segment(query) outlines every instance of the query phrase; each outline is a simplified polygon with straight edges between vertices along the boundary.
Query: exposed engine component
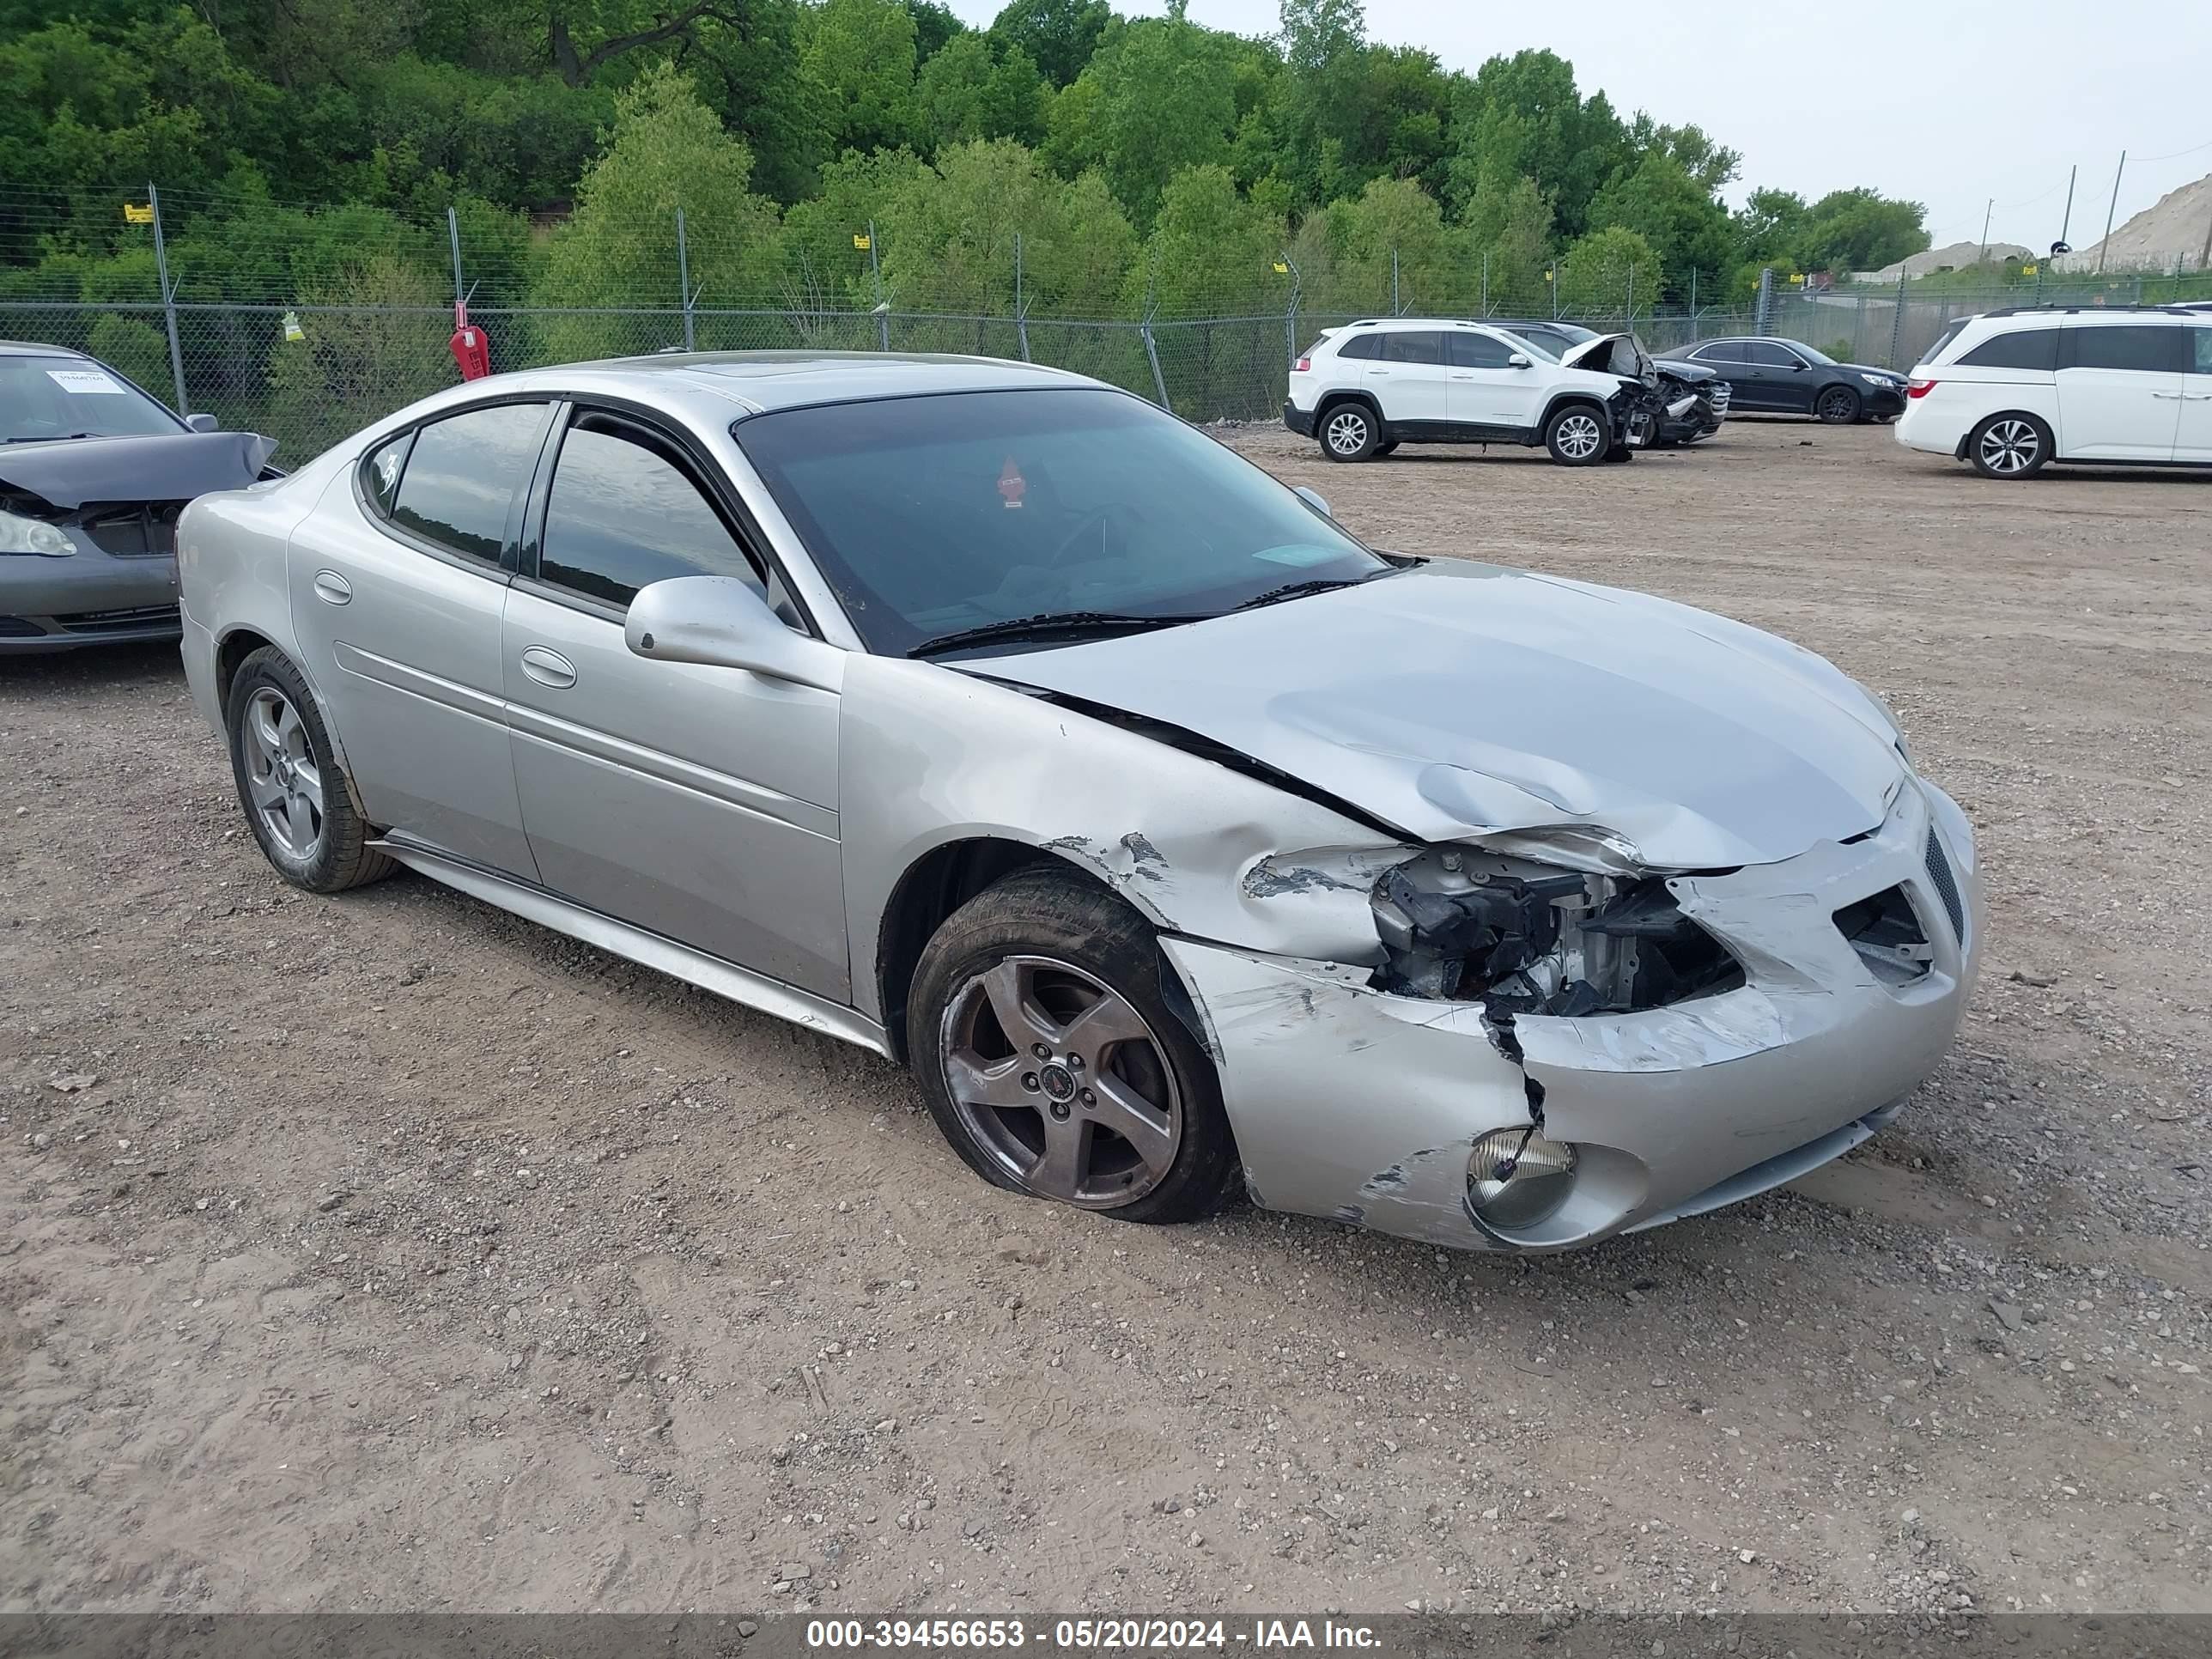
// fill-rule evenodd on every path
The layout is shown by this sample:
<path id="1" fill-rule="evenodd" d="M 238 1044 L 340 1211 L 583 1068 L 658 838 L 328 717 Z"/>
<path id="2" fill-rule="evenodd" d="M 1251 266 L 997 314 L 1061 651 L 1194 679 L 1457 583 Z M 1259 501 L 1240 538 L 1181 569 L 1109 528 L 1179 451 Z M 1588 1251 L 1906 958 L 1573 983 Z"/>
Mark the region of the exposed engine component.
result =
<path id="1" fill-rule="evenodd" d="M 1682 914 L 1662 879 L 1565 872 L 1529 862 L 1455 849 L 1437 849 L 1386 872 L 1374 892 L 1374 915 L 1387 959 L 1376 977 L 1378 988 L 1403 995 L 1481 1002 L 1501 1024 L 1523 1013 L 1573 1017 L 1657 1007 L 1742 984 L 1742 969 L 1718 940 Z"/>

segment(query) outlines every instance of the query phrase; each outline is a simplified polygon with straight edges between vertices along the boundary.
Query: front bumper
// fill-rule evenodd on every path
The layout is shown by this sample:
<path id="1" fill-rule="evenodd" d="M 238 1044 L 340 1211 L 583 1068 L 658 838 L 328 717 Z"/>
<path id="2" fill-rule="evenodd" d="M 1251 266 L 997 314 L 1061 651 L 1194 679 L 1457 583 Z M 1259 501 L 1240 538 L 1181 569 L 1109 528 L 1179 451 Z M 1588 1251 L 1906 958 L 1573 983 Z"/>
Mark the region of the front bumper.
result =
<path id="1" fill-rule="evenodd" d="M 1869 1136 L 1935 1067 L 1954 1038 L 1978 964 L 1982 919 L 1979 879 L 1963 814 L 1939 791 L 1907 781 L 1881 829 L 1855 844 L 1826 843 L 1784 863 L 1668 882 L 1681 908 L 1726 943 L 1747 969 L 1743 988 L 1638 1014 L 1518 1019 L 1519 1061 L 1503 1050 L 1480 1005 L 1389 995 L 1370 988 L 1368 970 L 1170 939 L 1163 945 L 1199 1006 L 1249 1183 L 1257 1202 L 1456 1248 L 1559 1250 L 1734 1201 L 1802 1176 Z M 1466 1162 L 1473 1139 L 1491 1129 L 1528 1123 L 1530 1079 L 1541 1085 L 1546 1135 L 1576 1143 L 1581 1157 L 1571 1195 L 1550 1219 L 1510 1238 L 1482 1228 L 1466 1201 Z M 1934 957 L 1923 975 L 1900 986 L 1877 978 L 1832 922 L 1836 910 L 1900 884 L 1921 921 Z M 1931 839 L 1944 858 L 1965 926 L 1956 930 L 1930 858 Z"/>
<path id="2" fill-rule="evenodd" d="M 173 556 L 161 553 L 118 557 L 82 544 L 76 554 L 58 558 L 15 555 L 0 556 L 0 656 L 44 653 L 101 643 L 175 639 L 179 632 L 176 565 Z"/>
<path id="3" fill-rule="evenodd" d="M 1908 401 L 1903 389 L 1899 387 L 1878 388 L 1863 385 L 1863 409 L 1867 416 L 1881 418 L 1892 418 L 1903 414 Z"/>
<path id="4" fill-rule="evenodd" d="M 1310 437 L 1314 436 L 1316 428 L 1316 411 L 1301 410 L 1293 403 L 1286 401 L 1283 408 L 1283 422 L 1286 428 L 1297 435 Z"/>

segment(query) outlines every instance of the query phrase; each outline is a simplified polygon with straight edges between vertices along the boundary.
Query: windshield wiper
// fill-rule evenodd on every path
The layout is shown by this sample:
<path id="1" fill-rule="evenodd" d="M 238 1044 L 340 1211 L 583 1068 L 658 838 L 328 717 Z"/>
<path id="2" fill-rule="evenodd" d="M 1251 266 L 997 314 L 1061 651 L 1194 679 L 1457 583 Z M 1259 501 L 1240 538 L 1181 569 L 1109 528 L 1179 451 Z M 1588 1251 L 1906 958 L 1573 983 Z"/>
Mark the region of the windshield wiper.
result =
<path id="1" fill-rule="evenodd" d="M 1375 572 L 1368 576 L 1344 578 L 1314 578 L 1291 583 L 1263 592 L 1235 606 L 1234 610 L 1241 611 L 1311 594 L 1359 585 L 1390 573 Z"/>
<path id="2" fill-rule="evenodd" d="M 68 441 L 94 437 L 101 434 L 88 431 L 62 434 L 30 434 L 11 437 L 1 441 L 14 443 L 52 441 Z"/>
<path id="3" fill-rule="evenodd" d="M 951 649 L 1012 641 L 1083 637 L 1086 635 L 1147 630 L 1208 620 L 1207 614 L 1152 616 L 1091 611 L 1071 611 L 1043 614 L 987 623 L 927 640 L 909 649 L 908 657 L 925 657 Z"/>

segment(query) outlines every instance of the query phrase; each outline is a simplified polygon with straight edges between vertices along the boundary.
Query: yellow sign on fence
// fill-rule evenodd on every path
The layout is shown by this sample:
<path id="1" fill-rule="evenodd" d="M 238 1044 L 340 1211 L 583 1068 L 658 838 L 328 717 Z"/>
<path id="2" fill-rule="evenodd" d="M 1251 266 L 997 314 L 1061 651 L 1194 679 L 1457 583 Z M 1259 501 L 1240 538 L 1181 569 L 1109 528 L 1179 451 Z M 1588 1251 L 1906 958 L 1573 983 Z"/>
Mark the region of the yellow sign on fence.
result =
<path id="1" fill-rule="evenodd" d="M 1288 274 L 1289 269 L 1287 263 L 1281 261 L 1277 261 L 1273 263 L 1273 270 L 1278 274 Z"/>
<path id="2" fill-rule="evenodd" d="M 855 250 L 866 251 L 871 247 L 871 239 L 868 234 L 855 233 L 852 238 L 853 246 Z"/>
<path id="3" fill-rule="evenodd" d="M 123 206 L 124 217 L 127 223 L 151 225 L 154 222 L 154 213 L 151 205 L 126 203 Z"/>

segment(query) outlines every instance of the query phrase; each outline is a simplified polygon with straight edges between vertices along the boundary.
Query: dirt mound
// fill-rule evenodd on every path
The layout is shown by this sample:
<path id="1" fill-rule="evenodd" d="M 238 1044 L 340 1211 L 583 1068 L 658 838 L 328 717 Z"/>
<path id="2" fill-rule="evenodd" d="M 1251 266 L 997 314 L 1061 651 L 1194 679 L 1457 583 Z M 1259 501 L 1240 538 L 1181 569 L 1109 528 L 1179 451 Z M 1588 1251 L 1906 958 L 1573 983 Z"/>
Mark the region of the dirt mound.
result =
<path id="1" fill-rule="evenodd" d="M 1917 253 L 1873 273 L 1876 280 L 1893 283 L 1901 276 L 1917 278 L 1945 270 L 1962 269 L 1984 261 L 2000 262 L 2005 259 L 2033 258 L 2030 249 L 2007 242 L 1991 242 L 1985 246 L 1977 241 L 1963 241 Z"/>
<path id="2" fill-rule="evenodd" d="M 2212 228 L 2212 173 L 2161 196 L 2153 206 L 2131 216 L 2103 243 L 2080 250 L 2057 261 L 2061 270 L 2095 270 L 2101 247 L 2106 270 L 2170 270 L 2178 264 L 2192 270 L 2204 264 L 2208 230 Z"/>

